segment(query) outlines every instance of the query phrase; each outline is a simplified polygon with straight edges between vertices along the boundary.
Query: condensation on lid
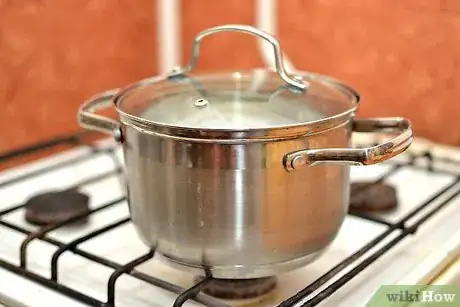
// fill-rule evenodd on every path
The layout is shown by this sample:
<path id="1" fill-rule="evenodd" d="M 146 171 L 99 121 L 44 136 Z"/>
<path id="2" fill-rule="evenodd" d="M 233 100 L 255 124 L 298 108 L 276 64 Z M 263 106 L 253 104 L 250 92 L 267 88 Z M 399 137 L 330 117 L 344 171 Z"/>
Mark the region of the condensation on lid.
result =
<path id="1" fill-rule="evenodd" d="M 176 78 L 163 80 L 133 91 L 124 96 L 118 106 L 122 111 L 146 121 L 165 125 L 189 128 L 224 129 L 257 129 L 272 128 L 302 124 L 320 120 L 346 112 L 356 107 L 356 102 L 352 93 L 326 81 L 305 77 L 310 85 L 307 91 L 301 91 L 290 88 L 274 72 L 257 70 L 245 73 L 207 74 L 199 75 L 193 74 Z"/>

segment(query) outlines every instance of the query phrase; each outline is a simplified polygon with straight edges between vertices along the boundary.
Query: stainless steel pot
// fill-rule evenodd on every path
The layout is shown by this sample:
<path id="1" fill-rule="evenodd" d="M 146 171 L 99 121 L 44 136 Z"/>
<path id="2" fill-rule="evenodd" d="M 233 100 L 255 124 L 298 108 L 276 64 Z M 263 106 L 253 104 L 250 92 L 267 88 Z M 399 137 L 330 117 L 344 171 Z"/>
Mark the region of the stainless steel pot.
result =
<path id="1" fill-rule="evenodd" d="M 84 103 L 79 111 L 79 120 L 82 126 L 112 134 L 123 144 L 128 180 L 130 212 L 141 238 L 172 264 L 201 273 L 207 270 L 218 278 L 251 278 L 274 275 L 303 266 L 321 254 L 337 234 L 348 208 L 349 194 L 349 165 L 365 165 L 377 163 L 390 158 L 405 150 L 412 142 L 412 132 L 408 120 L 400 118 L 353 119 L 360 97 L 352 88 L 328 77 L 310 73 L 289 76 L 285 71 L 278 42 L 266 33 L 248 26 L 229 25 L 209 29 L 200 33 L 195 40 L 190 64 L 169 74 L 140 81 L 122 90 L 113 90 L 97 96 Z M 207 74 L 191 74 L 196 62 L 202 37 L 222 31 L 239 31 L 260 37 L 273 44 L 277 71 L 261 70 Z M 389 132 L 398 134 L 386 143 L 363 149 L 350 149 L 351 131 L 366 132 Z M 120 122 L 94 114 L 99 109 L 115 105 Z"/>

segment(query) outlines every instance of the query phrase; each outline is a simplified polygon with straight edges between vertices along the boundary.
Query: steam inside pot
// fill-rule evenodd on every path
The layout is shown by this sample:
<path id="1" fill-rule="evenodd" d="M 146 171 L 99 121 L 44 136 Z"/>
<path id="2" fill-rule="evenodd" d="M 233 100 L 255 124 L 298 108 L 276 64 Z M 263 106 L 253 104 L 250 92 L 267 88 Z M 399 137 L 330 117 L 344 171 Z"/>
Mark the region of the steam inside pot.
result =
<path id="1" fill-rule="evenodd" d="M 157 122 L 180 126 L 202 128 L 233 129 L 242 129 L 294 125 L 302 122 L 309 121 L 319 120 L 325 117 L 323 114 L 310 108 L 305 108 L 302 103 L 294 99 L 270 99 L 270 96 L 253 94 L 254 93 L 242 93 L 222 92 L 220 93 L 212 93 L 212 97 L 206 99 L 193 97 L 190 93 L 181 93 L 153 104 L 142 113 L 141 117 L 145 119 Z M 200 103 L 206 101 L 204 105 Z"/>
<path id="2" fill-rule="evenodd" d="M 119 108 L 124 112 L 156 124 L 191 128 L 222 129 L 236 130 L 241 129 L 265 129 L 304 124 L 328 118 L 351 110 L 356 107 L 354 97 L 348 92 L 335 85 L 323 80 L 317 80 L 312 76 L 306 76 L 309 87 L 304 91 L 294 89 L 285 84 L 277 75 L 269 71 L 260 71 L 256 70 L 245 73 L 232 73 L 193 75 L 182 76 L 171 79 L 167 78 L 147 85 L 125 95 L 119 104 Z"/>

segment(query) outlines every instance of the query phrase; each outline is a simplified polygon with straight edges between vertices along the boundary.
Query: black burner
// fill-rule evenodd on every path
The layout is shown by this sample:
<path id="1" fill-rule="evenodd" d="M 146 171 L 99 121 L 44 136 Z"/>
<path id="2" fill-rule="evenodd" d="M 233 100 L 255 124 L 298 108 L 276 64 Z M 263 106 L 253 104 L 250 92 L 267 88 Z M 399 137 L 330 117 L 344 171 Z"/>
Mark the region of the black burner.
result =
<path id="1" fill-rule="evenodd" d="M 212 279 L 212 281 L 207 284 L 203 292 L 211 296 L 224 299 L 249 299 L 261 296 L 269 292 L 275 288 L 277 280 L 276 277 L 265 277 L 267 278 L 245 279 Z M 201 281 L 204 277 L 196 277 L 197 281 Z"/>
<path id="2" fill-rule="evenodd" d="M 383 211 L 392 210 L 396 207 L 398 203 L 396 189 L 392 186 L 386 183 L 380 182 L 355 182 L 351 184 L 350 207 L 350 211 Z"/>
<path id="3" fill-rule="evenodd" d="M 89 212 L 89 196 L 73 190 L 64 190 L 66 191 L 49 192 L 34 196 L 27 201 L 25 205 L 26 211 L 25 217 L 26 221 L 32 224 L 41 226 L 63 222 L 73 217 Z M 82 223 L 86 222 L 86 218 L 78 219 L 78 223 Z"/>

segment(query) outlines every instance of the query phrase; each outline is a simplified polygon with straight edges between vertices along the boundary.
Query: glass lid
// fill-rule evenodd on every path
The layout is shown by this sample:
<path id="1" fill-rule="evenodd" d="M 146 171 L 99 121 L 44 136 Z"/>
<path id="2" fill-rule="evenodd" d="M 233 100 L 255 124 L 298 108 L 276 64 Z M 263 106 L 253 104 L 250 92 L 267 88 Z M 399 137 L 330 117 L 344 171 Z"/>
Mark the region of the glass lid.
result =
<path id="1" fill-rule="evenodd" d="M 193 74 L 181 75 L 165 79 L 131 91 L 122 96 L 117 107 L 123 112 L 145 121 L 155 124 L 187 128 L 204 129 L 222 129 L 237 130 L 273 128 L 304 124 L 325 119 L 353 110 L 356 106 L 356 100 L 352 93 L 336 84 L 322 79 L 315 75 L 303 75 L 303 80 L 309 87 L 305 90 L 301 90 L 288 85 L 274 72 L 263 70 L 255 70 L 248 72 L 220 73 L 199 75 Z"/>
<path id="2" fill-rule="evenodd" d="M 190 62 L 185 68 L 179 69 L 166 76 L 143 81 L 128 88 L 115 100 L 121 116 L 133 121 L 157 126 L 161 125 L 192 129 L 242 130 L 255 129 L 266 129 L 304 125 L 352 112 L 357 106 L 358 97 L 352 89 L 327 77 L 308 73 L 299 76 L 291 77 L 286 73 L 282 59 L 282 53 L 278 41 L 267 33 L 250 26 L 242 25 L 226 25 L 208 29 L 198 34 L 194 42 Z M 254 35 L 267 41 L 273 46 L 276 71 L 264 70 L 254 70 L 247 72 L 239 72 L 204 74 L 198 74 L 191 72 L 195 66 L 198 58 L 201 40 L 206 36 L 225 31 L 234 31 Z"/>

